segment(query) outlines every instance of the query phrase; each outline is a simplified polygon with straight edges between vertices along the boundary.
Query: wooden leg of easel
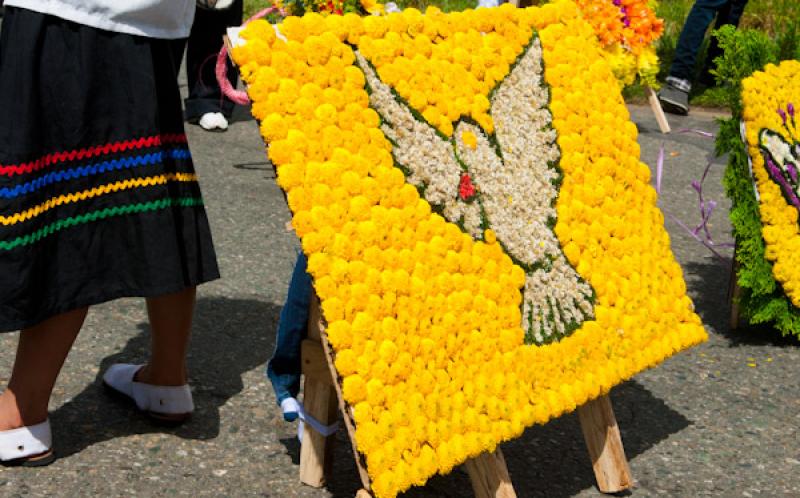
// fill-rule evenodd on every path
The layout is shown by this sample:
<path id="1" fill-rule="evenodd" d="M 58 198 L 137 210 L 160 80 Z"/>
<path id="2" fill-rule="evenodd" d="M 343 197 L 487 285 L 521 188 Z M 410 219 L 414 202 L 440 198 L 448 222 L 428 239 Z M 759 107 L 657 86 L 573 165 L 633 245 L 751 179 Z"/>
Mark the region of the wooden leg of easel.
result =
<path id="1" fill-rule="evenodd" d="M 599 490 L 604 493 L 615 493 L 628 489 L 632 486 L 632 477 L 624 451 L 620 434 L 609 397 L 606 395 L 589 402 L 577 409 L 584 436 L 592 462 Z"/>
<path id="2" fill-rule="evenodd" d="M 492 453 L 485 453 L 475 458 L 469 460 L 464 464 L 469 475 L 476 498 L 514 498 L 516 497 L 502 452 L 499 447 Z"/>
<path id="3" fill-rule="evenodd" d="M 304 484 L 314 487 L 321 487 L 325 485 L 325 476 L 329 473 L 333 446 L 333 438 L 326 437 L 316 431 L 309 426 L 304 425 L 300 456 L 300 479 Z M 338 414 L 338 401 L 334 389 L 329 385 L 306 377 L 304 385 L 304 394 L 303 405 L 307 413 L 326 425 L 333 423 L 336 419 Z"/>
<path id="4" fill-rule="evenodd" d="M 308 339 L 303 341 L 301 348 L 301 362 L 304 378 L 303 405 L 307 413 L 326 425 L 332 424 L 337 418 L 339 409 L 338 399 L 321 341 L 321 331 L 322 325 L 318 304 L 311 310 L 308 328 Z M 300 458 L 300 479 L 304 484 L 315 487 L 322 487 L 325 483 L 325 476 L 329 473 L 333 446 L 333 437 L 325 437 L 306 424 L 304 427 Z"/>
<path id="5" fill-rule="evenodd" d="M 334 364 L 334 356 L 325 334 L 325 324 L 322 314 L 318 297 L 314 294 L 310 304 L 308 330 L 308 339 L 302 342 L 302 368 L 306 379 L 304 401 L 305 409 L 326 425 L 331 423 L 341 413 L 355 456 L 355 462 L 363 488 L 357 492 L 356 498 L 371 498 L 369 477 L 362 459 L 357 450 L 354 437 L 355 432 L 351 409 L 344 403 Z M 326 465 L 330 467 L 333 438 L 324 438 L 313 430 L 305 431 L 301 451 L 301 482 L 319 487 L 324 480 Z M 319 410 L 319 414 L 310 410 L 312 405 Z M 310 395 L 312 399 L 320 398 L 317 402 L 310 401 Z M 306 464 L 304 458 L 304 454 L 308 455 Z M 312 437 L 305 436 L 313 433 Z"/>
<path id="6" fill-rule="evenodd" d="M 728 298 L 730 305 L 730 330 L 735 330 L 739 328 L 740 322 L 739 300 L 741 293 L 741 289 L 738 284 L 737 272 L 738 268 L 738 264 L 736 261 L 734 252 L 733 260 L 730 277 L 729 286 Z"/>
<path id="7" fill-rule="evenodd" d="M 670 133 L 671 129 L 660 102 L 654 90 L 645 84 L 644 90 L 652 110 L 656 118 L 656 120 L 662 133 Z"/>

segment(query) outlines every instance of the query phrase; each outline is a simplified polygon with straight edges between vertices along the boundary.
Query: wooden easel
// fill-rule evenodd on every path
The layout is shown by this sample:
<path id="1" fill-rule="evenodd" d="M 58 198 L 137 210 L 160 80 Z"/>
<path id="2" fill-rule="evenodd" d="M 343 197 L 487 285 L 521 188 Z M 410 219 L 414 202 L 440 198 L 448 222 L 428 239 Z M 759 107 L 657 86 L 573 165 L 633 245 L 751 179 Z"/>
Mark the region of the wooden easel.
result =
<path id="1" fill-rule="evenodd" d="M 362 487 L 356 494 L 356 498 L 371 498 L 369 478 L 363 458 L 357 451 L 354 438 L 355 428 L 351 408 L 344 403 L 338 376 L 333 363 L 332 350 L 327 340 L 324 321 L 321 315 L 319 301 L 315 294 L 311 303 L 308 327 L 308 338 L 302 342 L 302 370 L 304 377 L 304 407 L 307 413 L 326 425 L 332 424 L 337 418 L 337 409 L 341 414 L 351 442 Z M 609 396 L 602 396 L 578 408 L 578 415 L 594 470 L 598 488 L 602 493 L 615 493 L 631 488 L 633 482 Z M 464 466 L 468 473 L 476 498 L 512 498 L 516 496 L 502 452 L 499 447 L 492 453 L 486 453 L 465 462 Z M 325 485 L 332 458 L 333 437 L 326 438 L 306 424 L 301 447 L 299 475 L 301 482 L 313 487 L 321 487 Z"/>
<path id="2" fill-rule="evenodd" d="M 659 126 L 661 132 L 665 134 L 671 132 L 671 128 L 655 91 L 649 85 L 644 85 L 645 96 L 647 96 L 648 102 Z"/>

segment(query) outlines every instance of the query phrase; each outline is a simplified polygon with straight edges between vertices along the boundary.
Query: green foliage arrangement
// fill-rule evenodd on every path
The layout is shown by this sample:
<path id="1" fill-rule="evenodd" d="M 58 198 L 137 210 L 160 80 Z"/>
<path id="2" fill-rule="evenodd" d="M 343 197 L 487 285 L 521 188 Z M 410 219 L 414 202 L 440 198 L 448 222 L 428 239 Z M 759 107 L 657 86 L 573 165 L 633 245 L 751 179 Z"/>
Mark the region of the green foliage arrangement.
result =
<path id="1" fill-rule="evenodd" d="M 738 30 L 728 25 L 715 33 L 725 54 L 716 59 L 717 68 L 713 73 L 721 86 L 725 105 L 731 109 L 732 118 L 719 120 L 720 131 L 716 141 L 716 155 L 729 154 L 728 166 L 723 180 L 726 192 L 733 202 L 730 217 L 736 242 L 735 257 L 737 270 L 735 277 L 741 290 L 739 299 L 740 313 L 752 324 L 771 324 L 784 335 L 800 335 L 800 310 L 792 304 L 779 283 L 774 279 L 772 264 L 765 256 L 765 243 L 762 237 L 762 225 L 750 170 L 746 146 L 741 135 L 741 125 L 743 114 L 742 93 L 742 81 L 771 63 L 777 63 L 781 57 L 781 46 L 763 32 L 749 29 Z"/>

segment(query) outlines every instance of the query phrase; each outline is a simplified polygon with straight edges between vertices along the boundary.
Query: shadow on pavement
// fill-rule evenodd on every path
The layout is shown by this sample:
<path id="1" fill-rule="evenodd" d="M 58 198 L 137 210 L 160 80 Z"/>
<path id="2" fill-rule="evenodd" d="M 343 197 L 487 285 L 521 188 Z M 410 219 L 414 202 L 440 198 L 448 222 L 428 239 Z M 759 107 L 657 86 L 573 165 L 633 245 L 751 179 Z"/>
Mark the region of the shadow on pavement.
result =
<path id="1" fill-rule="evenodd" d="M 106 358 L 102 361 L 97 379 L 82 392 L 49 415 L 54 426 L 73 429 L 56 433 L 55 447 L 59 457 L 67 457 L 99 442 L 134 434 L 155 433 L 170 433 L 186 439 L 208 440 L 217 437 L 220 427 L 220 407 L 243 389 L 242 375 L 267 361 L 273 352 L 275 331 L 280 310 L 280 306 L 260 301 L 213 297 L 198 299 L 195 316 L 193 335 L 188 360 L 196 410 L 191 421 L 179 428 L 166 428 L 153 425 L 129 404 L 113 399 L 103 392 L 101 375 L 113 363 L 143 363 L 148 359 L 150 339 L 149 324 L 139 324 L 140 333 L 130 339 L 123 351 Z"/>
<path id="2" fill-rule="evenodd" d="M 747 325 L 745 320 L 740 320 L 740 326 L 735 330 L 730 329 L 731 308 L 728 296 L 731 274 L 729 263 L 723 262 L 715 258 L 708 258 L 702 263 L 691 262 L 685 265 L 685 269 L 687 277 L 687 290 L 695 305 L 695 309 L 705 325 L 727 339 L 731 347 L 746 345 L 798 346 L 798 340 L 792 336 L 782 336 L 779 331 L 769 325 Z"/>
<path id="3" fill-rule="evenodd" d="M 519 439 L 506 443 L 502 447 L 517 496 L 526 497 L 564 498 L 573 496 L 583 490 L 595 486 L 595 479 L 576 413 L 572 413 L 545 424 L 529 428 Z M 668 406 L 636 381 L 630 381 L 612 389 L 611 397 L 628 459 L 633 459 L 665 439 L 691 425 L 691 421 Z M 341 431 L 337 434 L 332 476 L 326 489 L 335 497 L 352 497 L 360 486 L 349 443 Z M 408 498 L 461 497 L 471 488 L 468 474 L 460 467 L 446 476 L 435 476 L 422 488 L 413 488 L 401 496 Z M 292 441 L 292 449 L 298 451 L 297 446 Z"/>
<path id="4" fill-rule="evenodd" d="M 730 280 L 730 264 L 715 257 L 710 256 L 704 259 L 702 263 L 690 262 L 684 265 L 684 272 L 686 279 L 687 293 L 694 303 L 695 311 L 700 317 L 705 326 L 720 334 L 729 335 L 730 309 L 728 298 L 728 292 Z"/>

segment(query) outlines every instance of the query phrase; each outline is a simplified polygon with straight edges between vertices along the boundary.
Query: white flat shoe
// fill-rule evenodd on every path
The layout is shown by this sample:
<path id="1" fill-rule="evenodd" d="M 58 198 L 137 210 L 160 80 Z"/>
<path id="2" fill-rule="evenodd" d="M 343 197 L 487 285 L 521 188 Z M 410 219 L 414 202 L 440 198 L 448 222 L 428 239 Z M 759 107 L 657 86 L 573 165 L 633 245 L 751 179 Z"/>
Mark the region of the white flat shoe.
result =
<path id="1" fill-rule="evenodd" d="M 191 391 L 188 385 L 176 386 L 157 386 L 134 381 L 134 376 L 144 365 L 120 364 L 114 364 L 103 374 L 103 382 L 106 388 L 113 394 L 119 394 L 134 402 L 136 407 L 152 419 L 162 423 L 171 424 L 179 424 L 185 422 L 190 417 L 194 407 Z"/>
<path id="2" fill-rule="evenodd" d="M 212 112 L 203 115 L 197 123 L 206 131 L 214 131 L 219 132 L 227 130 L 229 123 L 223 114 L 219 112 L 210 113 Z"/>
<path id="3" fill-rule="evenodd" d="M 203 9 L 210 10 L 224 10 L 229 8 L 233 5 L 233 0 L 197 0 L 197 6 Z"/>
<path id="4" fill-rule="evenodd" d="M 0 432 L 0 461 L 5 465 L 16 465 L 28 467 L 35 467 L 48 465 L 54 461 L 55 457 L 52 450 L 52 438 L 49 420 L 39 424 Z"/>

